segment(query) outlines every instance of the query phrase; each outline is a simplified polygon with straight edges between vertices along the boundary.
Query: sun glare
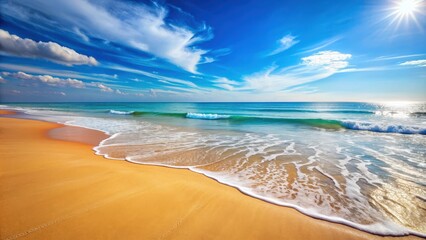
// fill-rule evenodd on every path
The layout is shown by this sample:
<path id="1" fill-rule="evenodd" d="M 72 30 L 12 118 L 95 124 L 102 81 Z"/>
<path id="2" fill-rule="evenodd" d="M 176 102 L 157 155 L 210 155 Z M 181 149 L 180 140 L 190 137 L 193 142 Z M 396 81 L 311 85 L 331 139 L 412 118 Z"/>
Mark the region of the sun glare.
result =
<path id="1" fill-rule="evenodd" d="M 424 0 L 396 0 L 398 1 L 393 1 L 393 6 L 390 8 L 391 12 L 387 17 L 391 17 L 392 19 L 390 23 L 391 24 L 396 23 L 397 27 L 404 21 L 408 22 L 411 21 L 415 22 L 418 26 L 420 25 L 416 17 L 416 14 L 421 12 L 422 8 L 423 8 Z"/>
<path id="2" fill-rule="evenodd" d="M 402 16 L 408 15 L 412 15 L 418 9 L 420 2 L 421 1 L 411 0 L 401 0 L 397 5 L 397 10 L 399 15 L 404 15 Z"/>

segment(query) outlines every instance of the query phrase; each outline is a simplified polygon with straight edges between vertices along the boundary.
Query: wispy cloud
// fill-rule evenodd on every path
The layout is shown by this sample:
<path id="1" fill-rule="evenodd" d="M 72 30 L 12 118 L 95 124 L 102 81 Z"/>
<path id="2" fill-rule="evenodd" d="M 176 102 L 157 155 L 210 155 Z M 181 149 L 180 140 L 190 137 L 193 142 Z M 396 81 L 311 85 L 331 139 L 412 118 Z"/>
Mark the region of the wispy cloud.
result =
<path id="1" fill-rule="evenodd" d="M 351 54 L 347 54 L 334 51 L 322 51 L 307 57 L 301 58 L 302 62 L 297 65 L 284 68 L 280 68 L 274 66 L 263 71 L 255 73 L 244 78 L 245 81 L 243 87 L 239 88 L 239 90 L 247 90 L 259 92 L 278 92 L 289 88 L 295 86 L 315 81 L 326 78 L 334 74 L 347 67 L 349 64 L 348 60 L 351 58 Z"/>
<path id="2" fill-rule="evenodd" d="M 185 86 L 192 88 L 199 89 L 199 87 L 194 83 L 190 81 L 164 76 L 157 74 L 141 70 L 134 69 L 122 66 L 110 66 L 111 69 L 113 69 L 121 71 L 133 73 L 151 78 L 161 81 L 162 83 L 171 84 L 177 84 Z"/>
<path id="3" fill-rule="evenodd" d="M 316 87 L 306 86 L 299 86 L 295 87 L 291 87 L 283 91 L 284 92 L 289 93 L 294 92 L 306 94 L 309 94 L 318 92 L 320 90 Z"/>
<path id="4" fill-rule="evenodd" d="M 391 60 L 407 58 L 423 56 L 426 55 L 426 54 L 408 54 L 410 55 L 406 55 L 390 56 L 381 56 L 374 59 L 372 60 L 377 61 L 382 61 Z"/>
<path id="5" fill-rule="evenodd" d="M 91 75 L 102 78 L 114 79 L 118 79 L 118 75 L 116 74 L 111 75 L 102 73 L 95 73 Z"/>
<path id="6" fill-rule="evenodd" d="M 162 89 L 150 89 L 147 93 L 148 96 L 156 98 L 159 97 L 167 97 L 171 95 L 180 96 L 187 96 L 188 93 L 183 92 L 179 91 L 168 90 Z"/>
<path id="7" fill-rule="evenodd" d="M 201 62 L 206 61 L 203 55 L 208 51 L 195 47 L 197 43 L 212 39 L 211 28 L 204 24 L 194 27 L 186 26 L 170 20 L 167 8 L 155 2 L 150 6 L 139 3 L 108 1 L 96 1 L 76 0 L 71 2 L 67 0 L 57 0 L 53 5 L 49 1 L 37 0 L 25 0 L 23 1 L 2 3 L 3 14 L 17 12 L 21 13 L 7 16 L 11 18 L 27 18 L 22 20 L 31 23 L 31 18 L 38 18 L 32 23 L 45 25 L 54 22 L 67 29 L 79 29 L 74 33 L 84 39 L 81 33 L 88 38 L 96 38 L 120 44 L 149 53 L 155 56 L 166 60 L 190 72 L 196 72 L 196 65 Z"/>
<path id="8" fill-rule="evenodd" d="M 237 85 L 241 84 L 240 83 L 229 79 L 225 77 L 221 77 L 211 81 L 215 84 L 212 85 L 230 91 L 231 91 L 235 89 Z"/>
<path id="9" fill-rule="evenodd" d="M 426 59 L 423 59 L 419 60 L 407 61 L 400 64 L 400 65 L 405 66 L 411 66 L 426 67 Z"/>
<path id="10" fill-rule="evenodd" d="M 73 30 L 74 33 L 80 37 L 83 41 L 88 42 L 90 41 L 89 37 L 83 33 L 82 34 L 81 30 L 76 27 L 74 27 Z"/>
<path id="11" fill-rule="evenodd" d="M 8 32 L 0 29 L 0 53 L 4 53 L 16 56 L 30 58 L 40 58 L 49 60 L 58 63 L 66 65 L 98 65 L 97 60 L 93 57 L 84 55 L 78 53 L 72 49 L 65 47 L 53 42 L 37 42 L 28 38 L 24 39 L 16 35 L 12 35 Z"/>
<path id="12" fill-rule="evenodd" d="M 268 54 L 266 55 L 268 56 L 272 56 L 280 53 L 290 48 L 296 44 L 300 41 L 296 39 L 297 37 L 290 34 L 287 34 L 277 41 L 277 42 L 279 46 L 274 50 Z"/>
<path id="13" fill-rule="evenodd" d="M 326 40 L 314 45 L 307 47 L 301 50 L 304 50 L 298 53 L 299 54 L 304 54 L 313 52 L 317 52 L 320 50 L 325 48 L 342 39 L 342 37 L 338 36 L 337 36 Z"/>
<path id="14" fill-rule="evenodd" d="M 385 71 L 395 69 L 393 68 L 392 68 L 384 66 L 379 66 L 381 67 L 371 67 L 353 68 L 348 68 L 342 69 L 337 72 L 341 73 L 360 72 L 380 71 Z"/>

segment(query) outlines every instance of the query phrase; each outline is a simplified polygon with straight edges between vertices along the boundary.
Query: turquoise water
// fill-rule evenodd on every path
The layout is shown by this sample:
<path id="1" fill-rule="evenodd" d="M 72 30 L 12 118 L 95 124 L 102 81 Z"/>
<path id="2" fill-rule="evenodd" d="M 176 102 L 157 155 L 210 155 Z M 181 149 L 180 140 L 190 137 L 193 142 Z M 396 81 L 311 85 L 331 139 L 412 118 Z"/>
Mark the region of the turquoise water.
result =
<path id="1" fill-rule="evenodd" d="M 35 118 L 91 128 L 107 132 L 112 136 L 95 148 L 97 153 L 113 159 L 124 159 L 134 163 L 158 165 L 180 168 L 187 168 L 239 189 L 246 194 L 280 205 L 292 207 L 308 215 L 353 226 L 366 231 L 381 234 L 401 235 L 410 233 L 425 236 L 426 232 L 426 125 L 426 103 L 402 103 L 384 104 L 362 103 L 65 103 L 21 104 L 7 103 L 4 107 L 23 110 Z"/>

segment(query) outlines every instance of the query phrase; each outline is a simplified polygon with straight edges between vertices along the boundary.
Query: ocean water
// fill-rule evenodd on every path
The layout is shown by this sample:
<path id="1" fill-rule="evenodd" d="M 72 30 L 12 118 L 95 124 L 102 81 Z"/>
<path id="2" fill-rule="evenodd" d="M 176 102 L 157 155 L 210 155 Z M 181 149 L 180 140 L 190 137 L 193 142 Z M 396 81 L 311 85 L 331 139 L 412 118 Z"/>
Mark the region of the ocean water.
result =
<path id="1" fill-rule="evenodd" d="M 396 103 L 390 104 L 368 103 L 305 103 L 91 103 L 19 104 L 9 103 L 0 107 L 24 111 L 34 118 L 90 128 L 106 132 L 112 136 L 94 148 L 97 153 L 111 159 L 119 159 L 141 164 L 147 164 L 189 169 L 215 179 L 224 184 L 232 186 L 249 195 L 275 204 L 292 207 L 307 215 L 352 226 L 368 232 L 384 235 L 395 235 L 414 234 L 426 237 L 426 159 L 426 103 Z"/>

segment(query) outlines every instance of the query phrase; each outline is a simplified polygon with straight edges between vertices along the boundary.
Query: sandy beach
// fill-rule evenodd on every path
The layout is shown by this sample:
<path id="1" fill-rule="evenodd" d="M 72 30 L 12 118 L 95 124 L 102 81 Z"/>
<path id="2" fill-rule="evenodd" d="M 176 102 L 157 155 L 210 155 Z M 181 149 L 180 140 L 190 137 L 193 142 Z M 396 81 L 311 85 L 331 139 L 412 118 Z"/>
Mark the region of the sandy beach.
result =
<path id="1" fill-rule="evenodd" d="M 13 112 L 1 111 L 0 127 L 0 239 L 8 240 L 13 239 L 396 239 L 392 237 L 382 237 L 366 233 L 353 228 L 308 217 L 293 209 L 275 205 L 250 197 L 231 187 L 226 186 L 204 176 L 187 170 L 133 164 L 125 161 L 110 160 L 94 154 L 92 147 L 107 136 L 97 131 L 32 120 L 15 119 L 6 117 Z M 403 239 L 418 239 L 412 235 Z"/>

